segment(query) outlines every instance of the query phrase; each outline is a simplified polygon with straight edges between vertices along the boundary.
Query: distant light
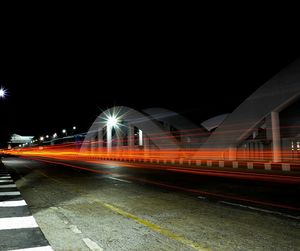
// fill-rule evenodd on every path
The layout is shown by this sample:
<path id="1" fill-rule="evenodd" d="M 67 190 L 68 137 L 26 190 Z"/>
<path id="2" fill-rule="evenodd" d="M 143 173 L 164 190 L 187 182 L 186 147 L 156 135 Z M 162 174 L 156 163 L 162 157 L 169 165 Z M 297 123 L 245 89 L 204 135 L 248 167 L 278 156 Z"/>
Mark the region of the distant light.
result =
<path id="1" fill-rule="evenodd" d="M 66 129 L 64 129 L 63 128 L 62 133 L 66 133 Z"/>
<path id="2" fill-rule="evenodd" d="M 20 147 L 22 147 L 21 143 L 19 146 Z"/>
<path id="3" fill-rule="evenodd" d="M 44 139 L 44 137 L 40 137 L 40 140 L 43 141 Z"/>
<path id="4" fill-rule="evenodd" d="M 56 138 L 57 137 L 57 133 L 54 133 L 53 136 L 53 138 Z"/>
<path id="5" fill-rule="evenodd" d="M 46 138 L 49 138 L 49 135 L 46 135 Z"/>
<path id="6" fill-rule="evenodd" d="M 76 126 L 73 126 L 73 130 L 76 130 Z"/>
<path id="7" fill-rule="evenodd" d="M 0 89 L 0 98 L 5 98 L 7 93 L 6 88 L 5 90 L 2 86 Z"/>

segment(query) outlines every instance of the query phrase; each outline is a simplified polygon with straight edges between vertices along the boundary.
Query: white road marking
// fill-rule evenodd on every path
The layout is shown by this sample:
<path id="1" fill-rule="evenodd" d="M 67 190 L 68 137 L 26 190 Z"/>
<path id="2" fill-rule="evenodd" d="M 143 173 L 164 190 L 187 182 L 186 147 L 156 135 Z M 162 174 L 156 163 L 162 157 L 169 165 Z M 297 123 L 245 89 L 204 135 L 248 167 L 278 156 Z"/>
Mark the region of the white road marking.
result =
<path id="1" fill-rule="evenodd" d="M 0 230 L 16 229 L 29 228 L 34 228 L 38 227 L 38 226 L 33 216 L 27 216 L 25 217 L 16 217 L 4 218 L 0 218 Z"/>
<path id="2" fill-rule="evenodd" d="M 106 177 L 113 180 L 116 180 L 122 182 L 128 183 L 132 183 L 133 182 L 129 181 L 117 178 L 110 176 Z"/>
<path id="3" fill-rule="evenodd" d="M 41 247 L 37 247 L 31 248 L 20 249 L 10 250 L 13 251 L 52 251 L 54 250 L 50 247 L 52 246 L 45 246 Z"/>
<path id="4" fill-rule="evenodd" d="M 77 234 L 83 233 L 76 227 L 78 226 L 72 225 L 69 226 L 72 231 Z"/>
<path id="5" fill-rule="evenodd" d="M 18 201 L 4 201 L 0 202 L 0 207 L 12 207 L 25 206 L 27 205 L 25 201 L 26 200 L 20 200 Z"/>
<path id="6" fill-rule="evenodd" d="M 20 192 L 18 191 L 13 191 L 11 192 L 0 192 L 0 196 L 11 196 L 20 195 Z"/>
<path id="7" fill-rule="evenodd" d="M 220 201 L 221 203 L 231 205 L 240 207 L 262 212 L 269 213 L 273 214 L 280 215 L 290 218 L 296 219 L 300 219 L 300 216 L 295 216 L 283 213 L 276 211 L 275 211 L 264 209 L 259 208 L 250 206 L 243 205 L 241 204 L 228 202 L 224 201 Z"/>
<path id="8" fill-rule="evenodd" d="M 16 184 L 8 184 L 4 185 L 0 185 L 0 188 L 15 188 L 16 186 Z"/>
<path id="9" fill-rule="evenodd" d="M 2 180 L 7 179 L 11 179 L 11 176 L 9 175 L 7 176 L 0 176 L 1 181 Z"/>
<path id="10" fill-rule="evenodd" d="M 201 199 L 205 199 L 207 198 L 203 196 L 199 196 L 197 198 Z"/>
<path id="11" fill-rule="evenodd" d="M 103 249 L 99 246 L 97 246 L 99 245 L 91 240 L 92 239 L 86 238 L 81 239 L 83 240 L 86 245 L 87 245 L 90 250 L 95 251 L 103 251 Z"/>
<path id="12" fill-rule="evenodd" d="M 13 180 L 0 180 L 0 183 L 11 182 L 13 182 Z"/>

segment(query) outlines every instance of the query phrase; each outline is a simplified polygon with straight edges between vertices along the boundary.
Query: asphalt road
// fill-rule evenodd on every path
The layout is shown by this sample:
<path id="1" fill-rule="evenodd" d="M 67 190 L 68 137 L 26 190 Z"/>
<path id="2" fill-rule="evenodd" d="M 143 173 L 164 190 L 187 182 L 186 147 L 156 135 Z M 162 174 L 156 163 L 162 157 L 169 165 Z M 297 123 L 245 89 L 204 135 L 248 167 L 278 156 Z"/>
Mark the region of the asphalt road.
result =
<path id="1" fill-rule="evenodd" d="M 3 162 L 11 174 L 45 236 L 55 250 L 246 250 L 300 250 L 299 184 L 287 184 L 278 182 L 238 179 L 240 178 L 219 177 L 179 172 L 149 167 L 138 164 L 127 164 L 111 162 L 92 163 L 44 159 L 35 160 L 12 157 L 5 157 Z"/>

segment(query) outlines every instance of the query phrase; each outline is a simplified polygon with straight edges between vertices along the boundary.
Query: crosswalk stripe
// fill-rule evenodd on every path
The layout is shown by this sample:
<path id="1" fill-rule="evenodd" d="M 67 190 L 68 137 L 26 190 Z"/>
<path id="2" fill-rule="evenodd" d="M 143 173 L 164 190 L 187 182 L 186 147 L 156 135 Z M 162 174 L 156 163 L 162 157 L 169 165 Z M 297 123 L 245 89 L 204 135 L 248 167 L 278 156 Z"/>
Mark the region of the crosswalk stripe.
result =
<path id="1" fill-rule="evenodd" d="M 52 246 L 45 246 L 41 247 L 37 247 L 31 248 L 20 249 L 10 250 L 13 251 L 52 251 L 54 250 L 50 247 Z"/>
<path id="2" fill-rule="evenodd" d="M 11 196 L 20 195 L 20 192 L 18 191 L 12 191 L 10 192 L 0 192 L 0 196 Z"/>
<path id="3" fill-rule="evenodd" d="M 9 179 L 5 180 L 0 180 L 0 183 L 11 182 L 13 182 L 13 180 L 7 180 Z"/>
<path id="4" fill-rule="evenodd" d="M 14 184 L 7 184 L 3 185 L 0 185 L 0 188 L 14 188 L 17 186 Z"/>
<path id="5" fill-rule="evenodd" d="M 33 216 L 27 216 L 25 217 L 16 217 L 4 218 L 0 218 L 0 230 L 14 229 L 29 228 L 34 228 L 38 227 L 38 226 Z"/>
<path id="6" fill-rule="evenodd" d="M 13 251 L 52 251 L 54 250 L 50 247 L 52 246 L 45 246 L 41 247 L 37 247 L 31 248 L 20 249 L 10 250 Z"/>
<path id="7" fill-rule="evenodd" d="M 25 201 L 26 200 L 19 200 L 17 201 L 4 201 L 0 202 L 0 207 L 16 207 L 23 206 L 27 205 Z"/>

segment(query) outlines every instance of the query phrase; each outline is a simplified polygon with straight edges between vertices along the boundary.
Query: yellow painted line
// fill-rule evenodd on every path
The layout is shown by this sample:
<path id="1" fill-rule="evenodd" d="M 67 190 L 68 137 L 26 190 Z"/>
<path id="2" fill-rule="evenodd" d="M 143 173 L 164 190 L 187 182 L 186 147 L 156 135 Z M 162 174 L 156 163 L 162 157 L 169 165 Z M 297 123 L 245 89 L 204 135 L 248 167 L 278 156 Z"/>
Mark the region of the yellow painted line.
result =
<path id="1" fill-rule="evenodd" d="M 163 235 L 171 239 L 175 240 L 196 250 L 201 251 L 209 251 L 212 250 L 208 248 L 201 244 L 195 242 L 172 232 L 159 226 L 148 221 L 140 218 L 134 215 L 124 211 L 121 209 L 109 204 L 105 203 L 103 203 L 99 201 L 103 206 L 123 216 L 133 220 L 140 224 L 145 226 L 150 229 Z"/>
<path id="2" fill-rule="evenodd" d="M 174 233 L 157 225 L 146 220 L 140 218 L 123 210 L 112 205 L 104 202 L 94 197 L 81 192 L 77 189 L 71 189 L 82 195 L 92 199 L 108 209 L 125 217 L 131 219 L 144 226 L 169 238 L 177 241 L 196 250 L 201 251 L 210 251 L 212 250 L 208 248 L 201 244 L 197 243 L 182 236 Z M 44 172 L 37 170 L 36 171 L 38 172 L 42 175 L 49 178 L 54 181 L 58 183 L 62 183 L 62 182 L 45 174 Z"/>

